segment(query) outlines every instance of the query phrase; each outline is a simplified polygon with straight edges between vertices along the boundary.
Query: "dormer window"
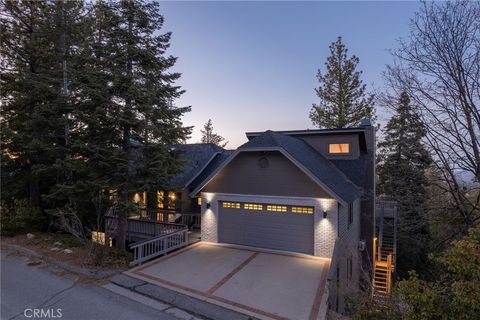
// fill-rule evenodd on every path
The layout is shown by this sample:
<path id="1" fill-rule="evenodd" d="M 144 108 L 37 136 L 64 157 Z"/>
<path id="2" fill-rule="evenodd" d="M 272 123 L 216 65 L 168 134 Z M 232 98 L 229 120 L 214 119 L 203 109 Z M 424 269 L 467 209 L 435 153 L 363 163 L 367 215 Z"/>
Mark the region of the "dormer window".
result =
<path id="1" fill-rule="evenodd" d="M 328 150 L 329 154 L 349 154 L 350 152 L 350 144 L 348 143 L 335 143 L 333 144 L 329 144 L 329 146 Z"/>

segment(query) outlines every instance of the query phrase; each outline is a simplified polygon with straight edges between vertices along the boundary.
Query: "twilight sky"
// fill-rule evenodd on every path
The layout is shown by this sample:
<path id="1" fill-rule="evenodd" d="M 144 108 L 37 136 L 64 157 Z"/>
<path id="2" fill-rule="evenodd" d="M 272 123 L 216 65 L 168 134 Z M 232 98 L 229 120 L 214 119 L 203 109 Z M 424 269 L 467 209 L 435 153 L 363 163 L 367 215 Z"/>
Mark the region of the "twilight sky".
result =
<path id="1" fill-rule="evenodd" d="M 192 111 L 184 117 L 184 125 L 195 126 L 190 142 L 200 142 L 200 130 L 208 119 L 212 119 L 215 131 L 230 141 L 226 148 L 235 148 L 246 141 L 244 133 L 248 131 L 283 130 L 314 128 L 307 116 L 312 104 L 318 102 L 314 90 L 317 85 L 316 73 L 318 68 L 323 68 L 329 52 L 327 47 L 341 35 L 350 53 L 360 57 L 359 69 L 363 71 L 363 79 L 369 89 L 381 89 L 383 85 L 382 76 L 386 64 L 393 61 L 388 50 L 397 47 L 397 39 L 408 35 L 408 24 L 418 6 L 417 2 L 175 2 L 161 2 L 161 12 L 165 18 L 164 31 L 173 31 L 169 53 L 179 58 L 174 70 L 182 73 L 182 78 L 177 82 L 186 92 L 178 102 L 180 106 L 192 105 Z"/>

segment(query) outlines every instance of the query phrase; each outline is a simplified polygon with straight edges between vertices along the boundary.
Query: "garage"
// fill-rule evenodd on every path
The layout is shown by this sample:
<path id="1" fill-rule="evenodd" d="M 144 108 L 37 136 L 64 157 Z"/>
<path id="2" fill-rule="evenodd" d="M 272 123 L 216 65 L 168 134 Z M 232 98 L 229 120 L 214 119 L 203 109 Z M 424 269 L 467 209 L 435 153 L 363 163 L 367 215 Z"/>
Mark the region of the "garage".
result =
<path id="1" fill-rule="evenodd" d="M 219 242 L 233 244 L 310 254 L 314 254 L 314 228 L 313 219 L 314 207 L 273 204 L 219 201 L 218 230 Z"/>

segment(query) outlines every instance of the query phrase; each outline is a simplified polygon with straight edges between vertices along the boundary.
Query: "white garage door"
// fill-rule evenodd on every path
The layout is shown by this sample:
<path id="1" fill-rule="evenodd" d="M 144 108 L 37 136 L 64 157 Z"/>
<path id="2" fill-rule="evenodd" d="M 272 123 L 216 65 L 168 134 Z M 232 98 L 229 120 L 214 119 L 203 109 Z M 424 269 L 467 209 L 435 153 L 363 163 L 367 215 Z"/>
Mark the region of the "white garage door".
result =
<path id="1" fill-rule="evenodd" d="M 314 240 L 313 237 L 314 232 L 313 219 L 314 207 L 263 204 L 257 203 L 225 202 L 219 201 L 218 230 L 219 242 L 266 248 L 280 250 L 304 253 L 313 255 Z"/>

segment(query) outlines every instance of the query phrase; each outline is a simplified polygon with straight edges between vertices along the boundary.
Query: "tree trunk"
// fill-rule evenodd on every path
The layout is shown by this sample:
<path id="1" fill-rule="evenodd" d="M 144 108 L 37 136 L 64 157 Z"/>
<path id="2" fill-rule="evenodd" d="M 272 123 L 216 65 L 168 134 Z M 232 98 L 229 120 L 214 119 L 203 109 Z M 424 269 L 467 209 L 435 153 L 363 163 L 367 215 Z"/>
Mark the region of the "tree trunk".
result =
<path id="1" fill-rule="evenodd" d="M 120 204 L 121 204 L 118 208 L 117 215 L 118 223 L 116 233 L 116 247 L 122 250 L 126 250 L 127 232 L 127 209 L 129 202 L 129 198 L 127 193 L 121 191 L 120 196 Z"/>

